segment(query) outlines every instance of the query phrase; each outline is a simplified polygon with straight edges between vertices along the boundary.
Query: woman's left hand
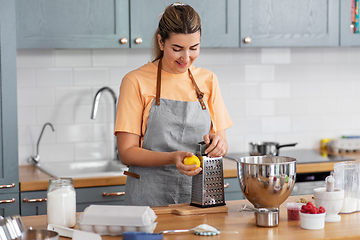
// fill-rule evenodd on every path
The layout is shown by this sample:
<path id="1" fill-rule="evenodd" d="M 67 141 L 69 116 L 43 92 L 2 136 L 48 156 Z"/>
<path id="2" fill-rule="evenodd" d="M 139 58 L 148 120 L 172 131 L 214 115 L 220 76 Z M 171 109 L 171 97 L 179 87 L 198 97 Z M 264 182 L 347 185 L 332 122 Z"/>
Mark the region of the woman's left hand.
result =
<path id="1" fill-rule="evenodd" d="M 227 152 L 228 148 L 228 145 L 226 139 L 226 134 L 225 130 L 221 130 L 215 134 L 208 134 L 204 136 L 204 141 L 208 146 L 206 150 L 205 151 L 205 155 L 206 153 L 208 157 L 220 157 L 224 156 Z"/>

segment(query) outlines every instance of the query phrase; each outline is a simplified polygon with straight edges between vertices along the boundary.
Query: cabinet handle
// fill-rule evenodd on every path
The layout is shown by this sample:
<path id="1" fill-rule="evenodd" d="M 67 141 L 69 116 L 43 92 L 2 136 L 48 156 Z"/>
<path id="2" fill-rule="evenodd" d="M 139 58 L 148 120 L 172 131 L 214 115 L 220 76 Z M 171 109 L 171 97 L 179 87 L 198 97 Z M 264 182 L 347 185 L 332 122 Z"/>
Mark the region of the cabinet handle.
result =
<path id="1" fill-rule="evenodd" d="M 118 41 L 122 44 L 126 44 L 128 42 L 127 38 L 122 38 Z"/>
<path id="2" fill-rule="evenodd" d="M 15 183 L 10 184 L 12 185 L 0 185 L 0 189 L 5 188 L 11 188 L 15 187 Z"/>
<path id="3" fill-rule="evenodd" d="M 244 40 L 245 43 L 250 43 L 251 42 L 251 38 L 250 37 L 246 37 Z"/>
<path id="4" fill-rule="evenodd" d="M 11 203 L 15 202 L 15 198 L 10 199 L 12 200 L 0 200 L 0 204 L 7 203 Z"/>
<path id="5" fill-rule="evenodd" d="M 134 42 L 137 44 L 141 44 L 142 43 L 142 39 L 140 38 L 136 38 Z"/>
<path id="6" fill-rule="evenodd" d="M 125 192 L 119 192 L 109 193 L 103 192 L 103 194 L 101 195 L 106 196 L 120 196 L 125 195 Z"/>
<path id="7" fill-rule="evenodd" d="M 30 203 L 37 202 L 43 202 L 47 201 L 47 198 L 32 199 L 28 199 L 24 198 L 23 201 L 24 202 Z"/>
<path id="8" fill-rule="evenodd" d="M 228 188 L 230 184 L 229 183 L 225 183 L 224 186 L 224 188 Z"/>

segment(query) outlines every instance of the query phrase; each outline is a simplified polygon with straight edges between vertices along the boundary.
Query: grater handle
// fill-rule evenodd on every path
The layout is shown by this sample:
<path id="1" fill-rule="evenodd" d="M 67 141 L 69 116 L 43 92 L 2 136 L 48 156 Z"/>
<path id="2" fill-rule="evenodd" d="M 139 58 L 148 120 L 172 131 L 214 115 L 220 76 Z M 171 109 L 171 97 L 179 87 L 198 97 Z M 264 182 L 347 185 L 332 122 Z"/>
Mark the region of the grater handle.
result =
<path id="1" fill-rule="evenodd" d="M 196 150 L 196 155 L 199 156 L 206 156 L 205 151 L 207 147 L 206 143 L 203 140 L 202 142 L 198 142 Z"/>

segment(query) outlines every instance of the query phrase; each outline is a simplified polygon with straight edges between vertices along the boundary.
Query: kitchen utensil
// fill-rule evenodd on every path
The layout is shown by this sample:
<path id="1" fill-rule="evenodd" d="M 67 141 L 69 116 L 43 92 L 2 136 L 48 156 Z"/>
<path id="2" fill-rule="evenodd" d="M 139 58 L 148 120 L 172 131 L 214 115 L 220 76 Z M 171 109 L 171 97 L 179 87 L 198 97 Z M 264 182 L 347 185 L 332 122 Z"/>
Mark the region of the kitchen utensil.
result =
<path id="1" fill-rule="evenodd" d="M 48 224 L 47 229 L 53 231 L 57 232 L 60 236 L 71 238 L 74 240 L 85 240 L 83 239 L 90 240 L 101 240 L 101 236 L 99 234 L 83 231 L 69 228 L 56 225 L 52 224 Z"/>
<path id="2" fill-rule="evenodd" d="M 255 222 L 257 226 L 264 227 L 273 227 L 278 226 L 279 210 L 277 209 L 257 208 L 251 206 L 245 205 L 244 204 L 240 210 L 240 211 L 245 210 L 247 210 L 254 211 L 255 217 Z"/>
<path id="3" fill-rule="evenodd" d="M 21 218 L 18 214 L 13 216 L 8 216 L 4 218 L 1 217 L 0 222 L 0 239 L 2 240 L 6 240 L 15 239 L 21 236 L 26 230 Z"/>
<path id="4" fill-rule="evenodd" d="M 163 239 L 163 234 L 153 233 L 135 232 L 123 232 L 122 237 L 123 240 L 159 240 Z"/>
<path id="5" fill-rule="evenodd" d="M 249 145 L 250 156 L 262 156 L 266 155 L 271 156 L 278 156 L 279 154 L 279 149 L 285 147 L 290 147 L 298 145 L 295 143 L 280 145 L 279 143 L 275 142 L 250 142 Z"/>
<path id="6" fill-rule="evenodd" d="M 49 230 L 41 229 L 33 229 L 31 230 L 26 230 L 20 238 L 17 239 L 22 240 L 35 240 L 33 239 L 40 240 L 59 240 L 59 235 L 57 232 Z"/>
<path id="7" fill-rule="evenodd" d="M 301 228 L 312 230 L 321 229 L 323 229 L 325 225 L 325 213 L 313 214 L 309 214 L 300 212 L 300 224 Z"/>
<path id="8" fill-rule="evenodd" d="M 321 206 L 325 208 L 325 222 L 337 222 L 341 220 L 341 216 L 337 214 L 340 212 L 340 211 L 343 205 L 344 195 L 344 190 L 342 189 L 335 188 L 333 192 L 328 192 L 326 188 L 315 188 L 314 191 L 314 197 L 316 206 L 319 207 Z"/>
<path id="9" fill-rule="evenodd" d="M 342 207 L 339 213 L 350 213 L 360 211 L 360 162 L 354 161 L 344 161 L 346 162 L 334 163 L 334 176 L 335 180 L 334 187 L 340 189 L 344 189 L 344 198 Z"/>
<path id="10" fill-rule="evenodd" d="M 245 197 L 257 208 L 265 208 L 278 210 L 280 204 L 286 200 L 294 187 L 296 175 L 296 160 L 295 158 L 280 156 L 253 156 L 249 157 L 245 157 L 237 159 L 237 175 L 241 189 Z M 273 216 L 276 220 L 267 219 L 272 222 L 276 227 L 278 219 L 278 213 L 274 211 L 273 215 L 267 217 L 272 218 Z M 262 221 L 267 221 L 264 217 L 261 216 L 257 219 L 261 220 L 258 225 L 268 225 Z"/>
<path id="11" fill-rule="evenodd" d="M 194 231 L 195 234 L 200 235 L 218 235 L 220 232 L 220 230 L 211 226 L 207 224 L 202 224 L 190 229 L 186 229 L 168 230 L 161 231 L 158 233 L 162 234 L 167 233 L 172 233 L 189 232 Z"/>
<path id="12" fill-rule="evenodd" d="M 196 150 L 196 154 L 199 158 L 201 162 L 202 171 L 197 175 L 193 176 L 192 181 L 192 186 L 191 205 L 201 207 L 205 207 L 220 206 L 225 205 L 224 192 L 223 167 L 222 161 L 222 157 L 207 157 L 205 153 L 204 153 L 207 146 L 204 142 L 199 142 Z"/>
<path id="13" fill-rule="evenodd" d="M 171 204 L 167 206 L 164 206 L 152 207 L 156 215 L 167 214 L 174 214 L 183 216 L 201 214 L 208 214 L 215 213 L 228 212 L 228 208 L 226 205 L 220 206 L 215 207 L 217 208 L 201 208 L 194 206 L 189 205 L 188 203 L 183 203 L 185 204 Z"/>

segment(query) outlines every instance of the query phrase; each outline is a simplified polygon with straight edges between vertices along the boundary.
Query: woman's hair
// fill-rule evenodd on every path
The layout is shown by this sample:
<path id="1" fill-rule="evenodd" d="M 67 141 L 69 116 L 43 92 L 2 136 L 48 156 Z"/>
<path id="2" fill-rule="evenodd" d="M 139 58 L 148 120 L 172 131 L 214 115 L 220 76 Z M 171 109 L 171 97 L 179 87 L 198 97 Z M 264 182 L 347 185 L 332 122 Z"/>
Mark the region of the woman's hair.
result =
<path id="1" fill-rule="evenodd" d="M 157 35 L 160 34 L 162 43 L 169 38 L 171 33 L 188 34 L 195 33 L 199 31 L 201 36 L 201 21 L 199 16 L 197 12 L 190 6 L 186 4 L 175 3 L 168 6 L 165 10 L 159 22 L 158 27 L 154 35 L 153 40 L 153 53 L 154 61 L 160 59 L 163 55 L 163 51 L 161 51 L 159 46 L 158 41 Z"/>

